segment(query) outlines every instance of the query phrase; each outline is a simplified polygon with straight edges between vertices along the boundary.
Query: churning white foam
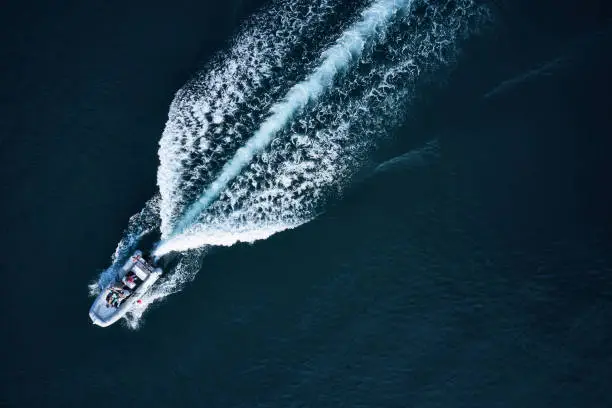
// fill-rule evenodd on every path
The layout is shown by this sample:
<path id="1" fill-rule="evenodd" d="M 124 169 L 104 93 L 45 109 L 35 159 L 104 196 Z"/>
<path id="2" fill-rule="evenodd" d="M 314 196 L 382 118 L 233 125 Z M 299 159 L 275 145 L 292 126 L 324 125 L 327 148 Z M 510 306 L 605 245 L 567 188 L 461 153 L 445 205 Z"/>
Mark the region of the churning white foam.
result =
<path id="1" fill-rule="evenodd" d="M 168 237 L 175 228 L 176 221 L 190 201 L 191 197 L 185 197 L 185 192 L 200 180 L 210 177 L 208 168 L 210 164 L 224 159 L 225 153 L 243 141 L 245 125 L 256 110 L 271 102 L 270 98 L 282 88 L 282 76 L 280 69 L 286 70 L 288 55 L 296 44 L 312 34 L 335 4 L 336 0 L 292 0 L 277 2 L 251 19 L 241 33 L 233 40 L 231 48 L 214 58 L 209 67 L 178 92 L 170 108 L 169 119 L 160 141 L 158 183 L 162 200 L 160 211 L 162 236 Z"/>
<path id="2" fill-rule="evenodd" d="M 270 115 L 243 147 L 239 148 L 234 157 L 225 164 L 219 175 L 210 185 L 196 202 L 189 207 L 186 213 L 179 221 L 171 236 L 179 235 L 192 225 L 202 211 L 206 209 L 253 158 L 257 154 L 267 147 L 275 135 L 286 126 L 296 113 L 305 108 L 307 104 L 317 99 L 328 89 L 332 86 L 336 77 L 347 69 L 351 62 L 360 58 L 362 54 L 375 35 L 384 36 L 383 31 L 400 8 L 408 6 L 412 0 L 379 0 L 362 13 L 362 18 L 354 25 L 344 32 L 333 46 L 322 53 L 320 64 L 308 78 L 292 87 L 282 101 L 274 105 L 270 110 Z M 164 248 L 163 242 L 159 250 Z"/>
<path id="3" fill-rule="evenodd" d="M 378 0 L 364 10 L 358 19 L 344 30 L 333 44 L 320 54 L 319 61 L 306 78 L 289 89 L 282 99 L 271 106 L 257 129 L 225 162 L 222 168 L 194 196 L 191 190 L 192 203 L 171 219 L 176 222 L 171 232 L 165 231 L 164 240 L 156 250 L 156 255 L 208 245 L 230 245 L 238 241 L 254 241 L 306 222 L 320 209 L 321 201 L 340 188 L 357 168 L 360 160 L 380 135 L 397 121 L 414 91 L 417 80 L 437 67 L 452 62 L 457 50 L 457 40 L 468 33 L 475 20 L 481 19 L 483 11 L 470 0 L 437 6 L 424 1 Z"/>

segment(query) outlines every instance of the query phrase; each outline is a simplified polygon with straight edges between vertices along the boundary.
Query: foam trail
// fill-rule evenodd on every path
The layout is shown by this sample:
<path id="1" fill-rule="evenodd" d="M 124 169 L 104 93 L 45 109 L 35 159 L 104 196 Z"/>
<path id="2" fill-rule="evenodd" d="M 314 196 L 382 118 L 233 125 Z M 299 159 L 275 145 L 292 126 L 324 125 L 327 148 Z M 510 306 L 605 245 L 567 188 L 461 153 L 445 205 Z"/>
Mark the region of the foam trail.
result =
<path id="1" fill-rule="evenodd" d="M 154 255 L 172 252 L 176 255 L 158 283 L 126 317 L 129 327 L 137 327 L 148 306 L 180 290 L 199 273 L 202 258 L 211 246 L 255 241 L 308 222 L 325 210 L 329 200 L 340 197 L 345 189 L 370 162 L 370 154 L 395 126 L 402 122 L 422 85 L 436 83 L 442 68 L 452 66 L 459 51 L 460 40 L 467 38 L 487 19 L 487 11 L 472 0 L 357 1 L 365 6 L 360 13 L 342 6 L 341 0 L 276 0 L 271 7 L 252 17 L 228 49 L 217 56 L 176 94 L 160 143 L 158 177 L 159 195 L 146 206 L 151 208 L 132 218 L 113 258 L 113 265 L 102 273 L 98 283 L 90 286 L 94 295 L 115 276 L 115 268 L 151 228 L 161 233 L 163 247 L 158 247 Z M 186 214 L 208 192 L 208 202 L 178 229 Z M 418 163 L 421 155 L 408 154 L 387 164 Z M 220 179 L 230 166 L 234 166 L 234 174 Z M 223 181 L 213 189 L 211 183 Z"/>
<path id="2" fill-rule="evenodd" d="M 202 211 L 206 209 L 253 158 L 267 146 L 278 132 L 300 111 L 310 102 L 317 100 L 332 84 L 335 78 L 345 70 L 355 60 L 359 58 L 375 33 L 382 32 L 399 10 L 410 5 L 411 0 L 379 0 L 362 12 L 360 20 L 343 33 L 333 46 L 322 53 L 322 62 L 307 79 L 293 86 L 286 95 L 283 101 L 277 104 L 270 109 L 271 114 L 244 146 L 239 149 L 234 156 L 222 169 L 219 175 L 204 192 L 200 198 L 191 206 L 176 226 L 170 239 L 185 232 L 194 222 Z M 164 241 L 156 250 L 157 255 L 164 253 Z"/>
<path id="3" fill-rule="evenodd" d="M 261 121 L 261 115 L 298 80 L 293 77 L 301 74 L 303 65 L 311 60 L 313 51 L 303 46 L 309 38 L 325 39 L 334 34 L 332 11 L 340 0 L 276 0 L 266 9 L 251 17 L 240 32 L 233 40 L 229 50 L 220 52 L 209 62 L 207 67 L 178 91 L 170 108 L 168 120 L 160 141 L 158 183 L 161 199 L 160 213 L 162 238 L 167 238 L 172 234 L 178 221 L 192 203 L 199 198 L 205 185 L 201 180 L 210 182 L 218 173 L 217 163 L 225 163 L 230 157 L 226 155 L 245 143 Z M 321 35 L 321 27 L 328 27 L 329 33 Z M 300 51 L 297 55 L 293 53 L 299 46 Z"/>

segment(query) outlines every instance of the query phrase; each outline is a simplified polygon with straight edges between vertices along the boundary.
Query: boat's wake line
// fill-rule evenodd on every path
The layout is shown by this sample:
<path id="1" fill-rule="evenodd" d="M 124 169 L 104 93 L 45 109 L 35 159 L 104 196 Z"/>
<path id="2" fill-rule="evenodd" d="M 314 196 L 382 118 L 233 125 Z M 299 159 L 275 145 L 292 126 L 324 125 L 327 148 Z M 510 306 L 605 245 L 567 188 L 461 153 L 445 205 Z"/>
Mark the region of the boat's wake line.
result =
<path id="1" fill-rule="evenodd" d="M 377 142 L 402 118 L 417 86 L 439 68 L 452 63 L 458 51 L 458 41 L 467 36 L 487 18 L 486 10 L 475 4 L 474 0 L 459 0 L 434 2 L 422 0 L 378 0 L 366 5 L 359 14 L 344 15 L 338 0 L 295 0 L 275 5 L 255 16 L 238 37 L 228 52 L 217 57 L 206 70 L 177 93 L 160 143 L 158 179 L 160 195 L 149 202 L 144 215 L 149 225 L 159 226 L 163 240 L 154 250 L 157 257 L 167 253 L 189 251 L 141 305 L 132 315 L 140 315 L 149 303 L 177 290 L 197 273 L 202 252 L 210 245 L 230 245 L 239 241 L 251 242 L 307 222 L 323 209 L 329 199 L 343 190 Z M 131 222 L 114 259 L 126 252 L 143 231 L 134 229 Z M 113 275 L 112 266 L 101 278 L 101 285 Z"/>

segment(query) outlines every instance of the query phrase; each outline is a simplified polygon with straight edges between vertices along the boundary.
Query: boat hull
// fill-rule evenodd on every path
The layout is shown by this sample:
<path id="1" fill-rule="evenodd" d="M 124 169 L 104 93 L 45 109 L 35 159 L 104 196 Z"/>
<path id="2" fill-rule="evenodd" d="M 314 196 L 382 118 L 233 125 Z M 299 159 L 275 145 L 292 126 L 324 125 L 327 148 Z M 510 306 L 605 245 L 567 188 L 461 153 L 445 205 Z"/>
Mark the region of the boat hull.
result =
<path id="1" fill-rule="evenodd" d="M 129 297 L 123 301 L 119 307 L 109 306 L 105 300 L 110 291 L 110 287 L 112 283 L 101 292 L 94 302 L 89 311 L 89 316 L 93 324 L 102 327 L 108 327 L 123 317 L 130 311 L 135 304 L 151 287 L 159 278 L 163 272 L 160 268 L 157 268 L 147 274 L 148 275 Z M 124 264 L 119 273 L 120 279 L 128 273 L 136 264 L 143 254 L 139 250 Z"/>

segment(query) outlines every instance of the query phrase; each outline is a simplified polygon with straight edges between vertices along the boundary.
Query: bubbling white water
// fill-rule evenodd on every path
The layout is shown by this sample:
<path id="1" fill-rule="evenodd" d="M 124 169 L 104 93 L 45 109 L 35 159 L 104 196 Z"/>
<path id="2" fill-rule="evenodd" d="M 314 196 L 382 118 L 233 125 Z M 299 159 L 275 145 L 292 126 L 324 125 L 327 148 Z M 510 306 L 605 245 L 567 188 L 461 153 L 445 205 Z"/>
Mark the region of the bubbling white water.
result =
<path id="1" fill-rule="evenodd" d="M 199 180 L 210 178 L 209 169 L 211 163 L 223 160 L 225 155 L 244 140 L 244 132 L 254 113 L 270 104 L 273 96 L 282 90 L 284 77 L 296 61 L 286 61 L 295 44 L 310 36 L 337 2 L 333 0 L 292 0 L 277 3 L 253 17 L 242 31 L 233 41 L 230 49 L 214 58 L 209 67 L 178 92 L 170 108 L 169 117 L 160 142 L 159 156 L 158 185 L 162 199 L 160 211 L 162 236 L 169 236 L 175 226 L 176 220 L 193 197 L 187 194 Z"/>
<path id="2" fill-rule="evenodd" d="M 341 190 L 371 147 L 401 116 L 418 81 L 439 66 L 452 62 L 458 50 L 458 40 L 468 34 L 475 21 L 483 18 L 483 10 L 470 0 L 433 4 L 423 1 L 380 0 L 365 9 L 357 20 L 342 32 L 333 45 L 322 52 L 318 63 L 306 79 L 293 86 L 280 101 L 272 105 L 267 116 L 249 139 L 240 146 L 181 216 L 174 214 L 175 227 L 165 231 L 163 243 L 156 249 L 156 255 L 208 245 L 230 245 L 238 241 L 251 242 L 306 222 L 316 214 L 331 192 Z"/>
<path id="3" fill-rule="evenodd" d="M 173 235 L 177 235 L 182 233 L 191 226 L 198 216 L 212 203 L 234 178 L 238 176 L 243 168 L 249 164 L 255 156 L 268 146 L 274 136 L 288 124 L 296 114 L 305 108 L 308 103 L 315 101 L 328 89 L 333 86 L 335 78 L 345 71 L 353 61 L 360 58 L 375 36 L 384 36 L 384 31 L 391 20 L 400 9 L 409 5 L 412 0 L 379 0 L 363 12 L 360 20 L 343 33 L 333 46 L 322 53 L 320 64 L 308 78 L 292 87 L 282 101 L 272 106 L 270 110 L 270 115 L 262 124 L 252 137 L 235 154 L 225 165 L 220 173 L 204 192 L 200 198 L 188 208 L 187 212 L 182 216 L 174 230 Z"/>

